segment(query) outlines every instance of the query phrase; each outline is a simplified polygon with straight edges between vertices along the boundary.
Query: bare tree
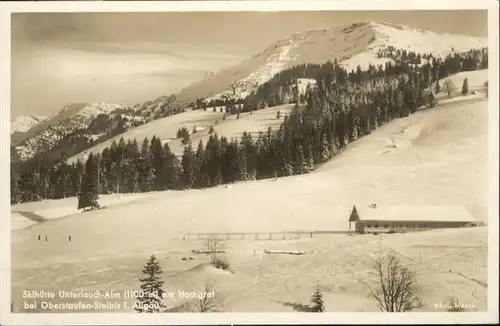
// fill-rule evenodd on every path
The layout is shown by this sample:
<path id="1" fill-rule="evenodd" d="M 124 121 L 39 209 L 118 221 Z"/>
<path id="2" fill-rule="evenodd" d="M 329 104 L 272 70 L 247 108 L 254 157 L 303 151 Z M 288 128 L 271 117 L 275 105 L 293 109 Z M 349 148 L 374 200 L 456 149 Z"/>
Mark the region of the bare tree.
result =
<path id="1" fill-rule="evenodd" d="M 201 294 L 197 299 L 195 306 L 195 310 L 202 313 L 205 312 L 217 312 L 222 310 L 225 306 L 225 304 L 218 293 L 216 292 L 215 287 L 213 282 L 209 280 L 206 280 L 203 290 L 200 292 Z"/>
<path id="2" fill-rule="evenodd" d="M 372 266 L 372 272 L 375 277 L 375 287 L 365 282 L 370 289 L 372 295 L 376 300 L 381 311 L 390 312 L 406 312 L 420 308 L 422 304 L 418 296 L 419 288 L 415 273 L 402 265 L 400 261 L 393 251 L 384 255 L 380 249 L 377 256 L 373 261 Z"/>
<path id="3" fill-rule="evenodd" d="M 222 250 L 221 250 L 223 246 L 222 243 L 222 239 L 216 235 L 211 235 L 213 236 L 210 236 L 206 243 L 207 251 L 211 261 L 215 261 L 216 260 L 218 255 Z"/>
<path id="4" fill-rule="evenodd" d="M 451 79 L 446 79 L 443 84 L 443 90 L 450 96 L 452 92 L 454 92 L 456 90 L 456 86 L 454 84 Z"/>
<path id="5" fill-rule="evenodd" d="M 213 235 L 208 239 L 206 244 L 207 248 L 207 252 L 210 258 L 210 261 L 212 265 L 219 269 L 223 269 L 225 270 L 229 269 L 229 263 L 225 257 L 220 257 L 219 254 L 224 252 L 224 246 L 221 238 L 216 235 Z"/>

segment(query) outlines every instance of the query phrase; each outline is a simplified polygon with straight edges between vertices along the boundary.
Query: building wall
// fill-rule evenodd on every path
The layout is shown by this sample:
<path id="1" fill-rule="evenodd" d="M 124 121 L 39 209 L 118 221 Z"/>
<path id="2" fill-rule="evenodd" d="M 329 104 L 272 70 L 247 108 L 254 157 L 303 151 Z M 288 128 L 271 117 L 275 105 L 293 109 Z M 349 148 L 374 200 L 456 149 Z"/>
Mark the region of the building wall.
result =
<path id="1" fill-rule="evenodd" d="M 355 229 L 357 233 L 386 233 L 390 231 L 399 232 L 412 232 L 443 228 L 448 228 L 469 227 L 474 226 L 472 222 L 439 222 L 427 221 L 423 222 L 407 221 L 357 221 Z"/>

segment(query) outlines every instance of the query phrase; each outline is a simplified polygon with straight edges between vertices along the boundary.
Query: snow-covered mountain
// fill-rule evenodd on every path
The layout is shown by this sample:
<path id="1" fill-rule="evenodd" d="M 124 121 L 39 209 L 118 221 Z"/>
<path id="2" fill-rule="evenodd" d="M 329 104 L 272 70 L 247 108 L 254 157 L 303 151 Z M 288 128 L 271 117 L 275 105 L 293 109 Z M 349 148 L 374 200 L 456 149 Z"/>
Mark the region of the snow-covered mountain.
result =
<path id="1" fill-rule="evenodd" d="M 54 115 L 46 119 L 29 130 L 25 133 L 24 138 L 18 139 L 15 149 L 21 160 L 25 160 L 30 158 L 40 152 L 50 150 L 66 137 L 73 134 L 78 131 L 89 140 L 95 141 L 105 134 L 108 130 L 117 125 L 121 120 L 125 129 L 138 121 L 142 123 L 144 119 L 143 117 L 134 115 L 134 110 L 125 106 L 100 102 L 93 102 L 91 103 L 78 103 L 67 105 Z"/>
<path id="2" fill-rule="evenodd" d="M 487 47 L 487 38 L 472 37 L 463 35 L 444 34 L 398 25 L 370 21 L 357 23 L 346 26 L 340 26 L 327 29 L 311 30 L 297 33 L 286 39 L 276 42 L 264 50 L 236 66 L 218 73 L 188 87 L 181 91 L 178 98 L 192 100 L 196 98 L 203 97 L 207 99 L 236 98 L 244 98 L 255 88 L 271 79 L 276 73 L 296 65 L 308 63 L 322 63 L 336 60 L 349 70 L 356 69 L 358 65 L 363 69 L 367 68 L 369 64 L 375 65 L 384 64 L 393 59 L 387 58 L 379 58 L 378 53 L 382 50 L 392 47 L 420 53 L 432 53 L 433 57 L 444 56 L 454 51 L 460 52 Z"/>
<path id="3" fill-rule="evenodd" d="M 11 122 L 11 134 L 15 133 L 16 132 L 26 132 L 30 129 L 36 125 L 40 124 L 42 122 L 48 118 L 44 116 L 34 116 L 30 115 L 28 116 L 21 116 L 17 117 L 14 121 Z"/>
<path id="4" fill-rule="evenodd" d="M 349 70 L 356 69 L 358 65 L 364 70 L 370 65 L 380 65 L 393 60 L 390 56 L 379 55 L 390 48 L 403 49 L 423 54 L 431 53 L 434 57 L 446 55 L 454 51 L 460 52 L 487 47 L 487 39 L 462 35 L 442 34 L 429 31 L 411 28 L 407 26 L 373 22 L 362 22 L 353 24 L 325 29 L 303 31 L 278 41 L 236 66 L 214 74 L 207 73 L 203 79 L 184 89 L 174 96 L 161 96 L 145 103 L 136 105 L 132 108 L 99 102 L 75 104 L 68 105 L 55 115 L 36 125 L 18 137 L 11 137 L 21 159 L 30 158 L 38 152 L 49 149 L 77 130 L 86 137 L 94 142 L 100 142 L 112 124 L 115 128 L 120 119 L 122 132 L 136 125 L 183 111 L 182 103 L 186 104 L 202 98 L 206 101 L 212 99 L 235 98 L 243 99 L 259 86 L 270 80 L 276 74 L 295 65 L 311 63 L 337 62 Z M 308 84 L 314 85 L 315 80 L 298 79 L 300 93 L 304 92 Z M 98 128 L 87 129 L 96 125 L 95 121 L 98 116 L 105 117 Z"/>

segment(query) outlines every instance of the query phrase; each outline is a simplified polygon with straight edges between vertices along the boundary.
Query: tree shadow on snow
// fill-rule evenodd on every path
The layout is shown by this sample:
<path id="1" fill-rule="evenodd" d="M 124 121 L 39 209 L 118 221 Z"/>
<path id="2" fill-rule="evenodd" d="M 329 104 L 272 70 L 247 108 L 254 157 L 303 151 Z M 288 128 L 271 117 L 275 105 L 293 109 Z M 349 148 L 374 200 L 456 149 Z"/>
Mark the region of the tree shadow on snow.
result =
<path id="1" fill-rule="evenodd" d="M 299 303 L 290 302 L 278 301 L 280 303 L 287 307 L 292 307 L 294 311 L 303 312 L 312 312 L 311 307 L 310 307 L 307 305 Z"/>

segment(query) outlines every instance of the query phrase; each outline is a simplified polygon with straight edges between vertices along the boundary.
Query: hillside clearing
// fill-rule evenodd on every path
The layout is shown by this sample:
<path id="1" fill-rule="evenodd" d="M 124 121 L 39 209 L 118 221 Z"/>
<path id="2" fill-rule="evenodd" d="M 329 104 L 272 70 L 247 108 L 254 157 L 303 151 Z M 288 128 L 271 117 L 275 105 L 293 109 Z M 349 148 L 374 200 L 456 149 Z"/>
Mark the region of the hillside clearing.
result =
<path id="1" fill-rule="evenodd" d="M 224 112 L 220 112 L 220 106 L 213 113 L 213 108 L 209 108 L 205 111 L 201 110 L 191 111 L 186 112 L 159 119 L 132 129 L 126 132 L 99 144 L 85 151 L 68 159 L 69 164 L 76 162 L 78 158 L 83 159 L 90 153 L 102 152 L 107 147 L 111 146 L 113 141 L 117 142 L 122 136 L 125 141 L 136 139 L 140 145 L 146 136 L 149 140 L 154 136 L 159 137 L 163 143 L 168 143 L 172 152 L 181 156 L 184 148 L 180 139 L 176 139 L 176 134 L 179 129 L 183 127 L 187 128 L 191 135 L 191 139 L 194 149 L 201 139 L 205 145 L 208 140 L 210 127 L 213 126 L 219 137 L 223 136 L 229 139 L 234 138 L 239 139 L 245 131 L 254 137 L 258 136 L 258 132 L 266 132 L 269 126 L 275 131 L 283 121 L 285 115 L 292 110 L 293 105 L 284 105 L 251 112 L 241 113 L 239 119 L 234 115 L 227 115 L 225 120 L 223 120 Z M 191 134 L 195 126 L 197 130 L 196 134 Z M 275 117 L 280 110 L 280 118 Z"/>

